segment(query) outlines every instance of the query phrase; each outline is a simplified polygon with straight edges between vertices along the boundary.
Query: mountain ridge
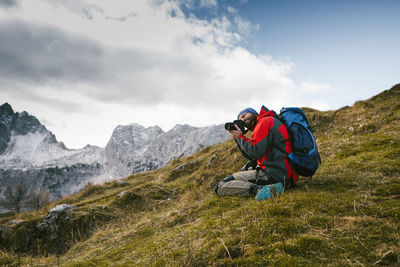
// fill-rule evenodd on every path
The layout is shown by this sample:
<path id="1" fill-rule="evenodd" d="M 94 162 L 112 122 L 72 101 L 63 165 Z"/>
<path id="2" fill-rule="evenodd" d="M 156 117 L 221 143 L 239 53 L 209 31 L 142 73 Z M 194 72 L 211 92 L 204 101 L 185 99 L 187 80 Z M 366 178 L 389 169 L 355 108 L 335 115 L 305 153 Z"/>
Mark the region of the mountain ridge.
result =
<path id="1" fill-rule="evenodd" d="M 227 140 L 228 136 L 222 126 L 194 127 L 177 125 L 166 133 L 158 126 L 145 127 L 134 122 L 128 125 L 119 125 L 115 128 L 109 141 L 104 148 L 88 145 L 80 149 L 68 149 L 62 142 L 58 142 L 54 134 L 50 131 L 35 117 L 30 115 L 26 112 L 14 112 L 10 104 L 6 103 L 0 106 L 0 147 L 4 148 L 0 155 L 0 196 L 7 186 L 16 187 L 21 181 L 17 176 L 26 177 L 25 181 L 30 191 L 40 191 L 47 190 L 57 199 L 80 190 L 88 183 L 99 183 L 124 177 L 133 173 L 157 168 L 166 165 L 170 159 L 196 152 L 202 147 Z M 206 136 L 188 141 L 186 136 L 190 136 L 196 131 L 208 134 L 201 129 L 214 129 L 217 136 Z M 177 147 L 170 145 L 168 138 L 173 139 L 176 146 L 178 142 L 186 145 Z M 62 171 L 53 172 L 54 169 L 62 169 Z M 45 176 L 43 172 L 53 174 Z M 163 157 L 157 157 L 158 153 Z M 49 178 L 52 182 L 48 184 Z"/>

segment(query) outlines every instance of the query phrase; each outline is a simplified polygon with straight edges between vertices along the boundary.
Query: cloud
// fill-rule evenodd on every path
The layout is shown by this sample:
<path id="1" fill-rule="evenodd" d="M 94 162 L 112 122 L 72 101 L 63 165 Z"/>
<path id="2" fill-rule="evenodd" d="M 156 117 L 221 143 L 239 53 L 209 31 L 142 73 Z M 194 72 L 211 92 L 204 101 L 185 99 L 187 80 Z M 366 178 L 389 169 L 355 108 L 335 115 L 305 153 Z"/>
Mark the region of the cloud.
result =
<path id="1" fill-rule="evenodd" d="M 318 110 L 331 110 L 332 108 L 332 106 L 327 103 L 323 101 L 313 101 L 310 105 L 309 107 L 311 107 Z"/>
<path id="2" fill-rule="evenodd" d="M 332 89 L 330 85 L 323 83 L 318 83 L 309 80 L 307 81 L 302 82 L 301 87 L 301 89 L 304 93 L 309 94 L 316 94 L 318 93 L 331 91 Z"/>
<path id="3" fill-rule="evenodd" d="M 287 76 L 291 69 L 291 62 L 279 62 L 267 56 L 261 58 L 234 44 L 239 38 L 236 33 L 229 31 L 232 23 L 225 17 L 207 22 L 202 20 L 165 17 L 169 10 L 177 7 L 169 4 L 164 7 L 163 18 L 158 12 L 149 15 L 165 25 L 174 36 L 164 48 L 133 45 L 120 47 L 109 45 L 96 35 L 92 36 L 69 32 L 48 24 L 28 23 L 23 20 L 1 21 L 0 26 L 0 39 L 5 41 L 0 43 L 0 61 L 5 64 L 0 65 L 0 78 L 4 84 L 8 84 L 10 90 L 16 86 L 22 91 L 39 92 L 39 88 L 46 87 L 56 91 L 67 87 L 69 92 L 75 92 L 104 103 L 112 102 L 140 106 L 155 106 L 161 104 L 173 104 L 189 107 L 210 107 L 219 105 L 221 97 L 231 104 L 240 105 L 246 92 L 256 101 L 258 95 L 275 101 L 293 85 Z M 83 8 L 79 8 L 78 1 L 69 1 L 67 6 L 69 10 L 85 12 Z M 103 16 L 108 16 L 106 7 L 94 7 L 94 11 L 105 10 Z M 152 35 L 163 33 L 149 26 Z M 125 29 L 124 25 L 113 25 L 114 30 Z M 101 24 L 105 20 L 95 18 L 93 24 L 97 21 Z M 140 13 L 134 20 L 139 20 L 144 15 Z M 31 92 L 24 97 L 33 97 Z M 122 15 L 115 11 L 113 15 Z M 91 20 L 87 17 L 80 19 Z"/>
<path id="4" fill-rule="evenodd" d="M 258 24 L 256 25 L 253 24 L 247 20 L 244 19 L 239 16 L 235 16 L 234 19 L 238 29 L 238 31 L 241 35 L 248 36 L 253 32 L 259 30 L 259 26 L 260 27 Z"/>
<path id="5" fill-rule="evenodd" d="M 53 88 L 50 89 L 46 87 L 34 90 L 28 90 L 25 88 L 20 88 L 16 89 L 14 86 L 14 90 L 8 90 L 10 91 L 3 90 L 0 94 L 0 99 L 5 93 L 7 97 L 3 97 L 9 101 L 12 99 L 17 99 L 26 103 L 32 102 L 36 105 L 40 105 L 59 112 L 63 112 L 69 114 L 78 113 L 88 111 L 84 104 L 76 102 L 76 98 L 70 94 L 66 95 L 59 92 L 54 92 Z"/>
<path id="6" fill-rule="evenodd" d="M 106 125 L 109 133 L 116 124 L 137 122 L 147 126 L 157 124 L 167 129 L 177 123 L 188 123 L 194 125 L 206 125 L 232 119 L 231 115 L 246 106 L 251 106 L 257 109 L 263 104 L 275 109 L 284 106 L 296 88 L 290 76 L 294 64 L 289 60 L 278 60 L 269 55 L 255 55 L 239 45 L 244 36 L 254 30 L 254 26 L 242 20 L 224 16 L 203 20 L 184 13 L 179 4 L 173 1 L 157 1 L 155 6 L 149 1 L 109 1 L 91 0 L 57 1 L 21 0 L 19 9 L 11 14 L 0 11 L 0 77 L 1 90 L 0 96 L 25 103 L 30 103 L 32 113 L 52 123 L 55 133 L 68 143 L 71 138 L 64 133 L 72 133 L 74 129 L 66 129 L 65 124 L 85 132 L 91 140 L 86 142 L 81 136 L 74 137 L 79 144 L 90 142 L 94 137 L 89 137 L 89 127 L 99 133 Z M 218 2 L 201 2 L 209 8 L 218 8 Z M 109 138 L 108 132 L 102 139 Z"/>
<path id="7" fill-rule="evenodd" d="M 92 20 L 95 14 L 96 13 L 103 13 L 103 9 L 93 4 L 90 4 L 85 1 L 77 0 L 56 1 L 52 0 L 44 0 L 47 2 L 51 5 L 57 8 L 65 8 L 74 13 Z"/>
<path id="8" fill-rule="evenodd" d="M 54 81 L 59 82 L 67 81 L 74 82 L 96 80 L 106 74 L 98 67 L 102 62 L 105 52 L 101 46 L 84 38 L 74 36 L 58 30 L 51 26 L 31 25 L 21 21 L 13 21 L 7 22 L 1 21 L 0 26 L 0 60 L 2 63 L 0 66 L 0 78 L 11 83 L 30 85 L 39 85 Z"/>
<path id="9" fill-rule="evenodd" d="M 227 9 L 228 12 L 234 15 L 238 14 L 237 13 L 237 9 L 233 8 L 232 6 L 228 6 Z"/>
<path id="10" fill-rule="evenodd" d="M 179 6 L 183 6 L 186 8 L 193 10 L 199 8 L 214 9 L 218 8 L 218 0 L 172 0 L 171 2 L 177 3 Z M 165 1 L 160 1 L 163 2 L 167 2 Z"/>
<path id="11" fill-rule="evenodd" d="M 200 0 L 200 6 L 203 7 L 209 8 L 212 7 L 217 7 L 218 3 L 217 0 Z"/>
<path id="12" fill-rule="evenodd" d="M 0 8 L 9 8 L 18 6 L 18 0 L 0 0 Z"/>

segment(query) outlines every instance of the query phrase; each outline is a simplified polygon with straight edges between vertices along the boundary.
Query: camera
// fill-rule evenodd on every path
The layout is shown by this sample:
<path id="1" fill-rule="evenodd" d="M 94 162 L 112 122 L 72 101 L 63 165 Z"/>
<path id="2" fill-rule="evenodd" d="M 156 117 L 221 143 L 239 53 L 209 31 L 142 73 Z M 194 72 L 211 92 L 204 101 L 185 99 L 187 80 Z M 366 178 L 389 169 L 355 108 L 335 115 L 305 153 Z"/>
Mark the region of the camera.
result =
<path id="1" fill-rule="evenodd" d="M 230 122 L 225 123 L 225 129 L 229 131 L 232 130 L 236 130 L 235 124 L 236 125 L 241 129 L 241 130 L 243 134 L 247 133 L 247 129 L 245 129 L 246 127 L 243 121 L 239 120 L 234 120 L 236 121 Z"/>

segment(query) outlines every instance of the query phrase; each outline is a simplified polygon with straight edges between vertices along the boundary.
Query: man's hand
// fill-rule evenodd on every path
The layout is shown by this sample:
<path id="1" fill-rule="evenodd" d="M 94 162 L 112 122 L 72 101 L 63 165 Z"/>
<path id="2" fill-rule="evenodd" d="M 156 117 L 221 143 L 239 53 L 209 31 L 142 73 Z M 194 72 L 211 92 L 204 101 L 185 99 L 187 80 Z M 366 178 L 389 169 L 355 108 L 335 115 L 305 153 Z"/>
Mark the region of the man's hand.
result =
<path id="1" fill-rule="evenodd" d="M 239 127 L 235 124 L 235 126 L 236 130 L 230 130 L 229 133 L 234 139 L 237 139 L 239 135 L 242 135 L 243 133 Z"/>

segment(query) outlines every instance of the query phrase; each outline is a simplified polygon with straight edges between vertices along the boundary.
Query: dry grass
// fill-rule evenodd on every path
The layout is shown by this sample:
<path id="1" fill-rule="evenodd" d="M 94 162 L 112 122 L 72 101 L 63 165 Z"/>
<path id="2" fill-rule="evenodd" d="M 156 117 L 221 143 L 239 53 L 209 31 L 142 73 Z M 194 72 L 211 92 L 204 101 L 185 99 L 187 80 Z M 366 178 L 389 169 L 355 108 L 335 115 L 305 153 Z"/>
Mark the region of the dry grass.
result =
<path id="1" fill-rule="evenodd" d="M 33 242 L 22 248 L 12 242 L 4 243 L 0 255 L 0 264 L 12 266 L 20 265 L 75 266 L 146 266 L 237 266 L 301 266 L 306 265 L 353 266 L 398 265 L 400 253 L 400 198 L 400 134 L 400 87 L 398 86 L 369 100 L 357 102 L 354 106 L 326 112 L 305 109 L 315 130 L 323 162 L 313 180 L 301 179 L 297 187 L 271 200 L 258 202 L 250 198 L 227 197 L 219 198 L 213 192 L 214 185 L 229 174 L 238 170 L 245 162 L 231 141 L 205 149 L 187 158 L 174 160 L 165 168 L 128 177 L 125 185 L 119 186 L 115 183 L 89 187 L 79 193 L 48 206 L 47 210 L 56 204 L 69 203 L 75 206 L 74 216 L 93 219 L 92 227 L 82 224 L 81 228 L 89 233 L 69 241 L 68 246 L 59 256 Z M 40 221 L 47 212 L 44 210 L 0 218 L 1 225 L 15 218 L 23 220 L 21 224 L 8 227 L 16 233 L 25 228 L 25 233 L 35 234 L 33 222 Z M 121 197 L 117 196 L 122 192 L 127 192 Z"/>

